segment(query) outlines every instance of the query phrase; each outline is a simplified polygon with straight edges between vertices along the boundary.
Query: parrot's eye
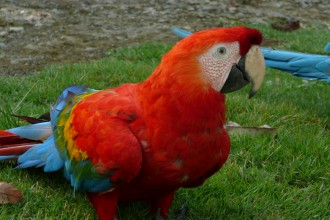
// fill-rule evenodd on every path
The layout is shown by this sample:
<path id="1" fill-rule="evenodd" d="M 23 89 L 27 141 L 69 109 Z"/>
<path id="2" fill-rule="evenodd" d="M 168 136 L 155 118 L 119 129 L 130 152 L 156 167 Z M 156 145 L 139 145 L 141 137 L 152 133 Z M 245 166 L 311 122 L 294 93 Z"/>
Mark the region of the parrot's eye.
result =
<path id="1" fill-rule="evenodd" d="M 221 45 L 219 47 L 215 48 L 214 55 L 216 57 L 222 59 L 227 58 L 228 54 L 227 48 L 225 46 Z"/>
<path id="2" fill-rule="evenodd" d="M 224 47 L 220 47 L 217 49 L 217 53 L 221 56 L 221 55 L 225 55 L 227 52 L 226 48 Z"/>

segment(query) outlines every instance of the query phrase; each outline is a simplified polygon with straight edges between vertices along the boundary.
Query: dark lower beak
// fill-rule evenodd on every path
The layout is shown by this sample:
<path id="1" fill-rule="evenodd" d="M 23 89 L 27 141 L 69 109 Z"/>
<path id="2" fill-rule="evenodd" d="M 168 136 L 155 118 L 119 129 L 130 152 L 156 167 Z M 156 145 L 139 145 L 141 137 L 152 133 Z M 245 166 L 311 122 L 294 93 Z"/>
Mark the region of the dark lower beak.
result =
<path id="1" fill-rule="evenodd" d="M 245 70 L 245 56 L 239 60 L 238 64 L 233 65 L 231 70 L 225 83 L 221 90 L 222 93 L 227 93 L 235 91 L 240 89 L 247 85 L 250 81 L 248 76 Z"/>
<path id="2" fill-rule="evenodd" d="M 221 92 L 226 93 L 238 90 L 238 89 L 242 88 L 251 82 L 252 86 L 250 91 L 249 98 L 251 98 L 257 91 L 260 87 L 264 79 L 265 73 L 265 65 L 264 58 L 258 45 L 253 45 L 245 56 L 242 57 L 237 64 L 233 65 L 233 66 L 224 85 L 221 90 Z"/>

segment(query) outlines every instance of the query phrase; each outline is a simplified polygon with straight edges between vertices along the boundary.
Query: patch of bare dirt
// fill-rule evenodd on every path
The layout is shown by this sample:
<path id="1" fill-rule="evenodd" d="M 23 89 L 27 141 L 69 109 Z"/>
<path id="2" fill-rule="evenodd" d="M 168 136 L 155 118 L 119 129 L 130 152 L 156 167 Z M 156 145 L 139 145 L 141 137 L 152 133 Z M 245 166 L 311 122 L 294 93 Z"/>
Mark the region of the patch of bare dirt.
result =
<path id="1" fill-rule="evenodd" d="M 178 27 L 193 31 L 220 26 L 228 26 L 238 21 L 268 24 L 275 18 L 293 18 L 299 20 L 301 27 L 310 26 L 325 28 L 330 28 L 330 4 L 328 0 L 295 0 L 291 1 L 239 0 L 234 1 L 226 0 L 222 1 L 210 0 L 201 1 L 197 0 L 178 1 L 172 0 L 125 0 L 121 1 L 109 0 L 61 0 L 57 1 L 47 0 L 1 0 L 0 7 L 0 75 L 14 75 L 28 73 L 39 70 L 46 65 L 57 63 L 77 62 L 95 59 L 103 57 L 109 49 L 125 45 L 148 41 L 176 42 L 178 38 L 171 33 L 171 27 Z"/>

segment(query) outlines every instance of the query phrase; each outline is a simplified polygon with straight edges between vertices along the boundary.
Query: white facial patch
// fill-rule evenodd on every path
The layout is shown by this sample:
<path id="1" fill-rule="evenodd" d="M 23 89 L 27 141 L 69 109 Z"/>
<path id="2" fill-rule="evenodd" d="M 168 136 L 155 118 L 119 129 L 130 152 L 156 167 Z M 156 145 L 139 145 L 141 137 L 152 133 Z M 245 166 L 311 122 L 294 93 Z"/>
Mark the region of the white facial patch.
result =
<path id="1" fill-rule="evenodd" d="M 241 57 L 239 53 L 239 42 L 231 42 L 229 43 L 223 43 L 215 44 L 199 57 L 199 61 L 201 65 L 202 73 L 203 75 L 211 85 L 213 89 L 217 91 L 221 90 L 224 84 L 227 79 L 233 64 L 237 64 Z"/>

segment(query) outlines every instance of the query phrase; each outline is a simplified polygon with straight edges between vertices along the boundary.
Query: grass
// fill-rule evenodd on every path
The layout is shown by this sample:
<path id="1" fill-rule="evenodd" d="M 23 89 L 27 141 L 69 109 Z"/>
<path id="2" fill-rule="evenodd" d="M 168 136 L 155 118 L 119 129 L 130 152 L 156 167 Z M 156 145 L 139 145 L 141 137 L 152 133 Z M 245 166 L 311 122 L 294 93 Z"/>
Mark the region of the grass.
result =
<path id="1" fill-rule="evenodd" d="M 230 156 L 224 167 L 201 187 L 194 189 L 181 189 L 177 193 L 170 212 L 170 219 L 174 218 L 176 212 L 184 203 L 188 205 L 187 219 L 330 219 L 330 182 L 329 178 L 330 144 L 329 118 L 330 114 L 330 86 L 322 82 L 306 81 L 275 70 L 267 69 L 267 75 L 263 86 L 257 95 L 251 100 L 247 100 L 248 88 L 227 95 L 227 118 L 242 125 L 259 126 L 265 124 L 278 128 L 276 137 L 265 135 L 255 136 L 239 135 L 231 137 L 232 147 Z M 144 80 L 155 67 L 164 53 L 170 49 L 171 45 L 162 43 L 147 43 L 132 47 L 128 47 L 110 51 L 107 58 L 97 61 L 79 64 L 61 65 L 48 67 L 38 73 L 25 76 L 11 77 L 0 76 L 0 128 L 4 129 L 21 124 L 18 120 L 8 116 L 11 113 L 36 116 L 46 112 L 63 89 L 73 83 L 87 85 L 92 88 L 99 89 L 118 85 L 124 82 L 136 82 Z M 12 183 L 24 192 L 24 200 L 15 205 L 0 205 L 0 219 L 95 219 L 96 215 L 84 193 L 77 193 L 73 198 L 73 190 L 63 178 L 61 173 L 44 174 L 40 169 L 14 170 L 15 164 L 10 162 L 1 162 L 0 181 Z M 255 26 L 264 32 L 265 39 L 275 43 L 277 48 L 313 53 L 321 53 L 330 33 L 328 30 L 304 29 L 289 33 L 279 32 L 264 26 Z M 119 219 L 149 219 L 147 208 L 143 203 L 133 203 L 119 206 Z"/>

